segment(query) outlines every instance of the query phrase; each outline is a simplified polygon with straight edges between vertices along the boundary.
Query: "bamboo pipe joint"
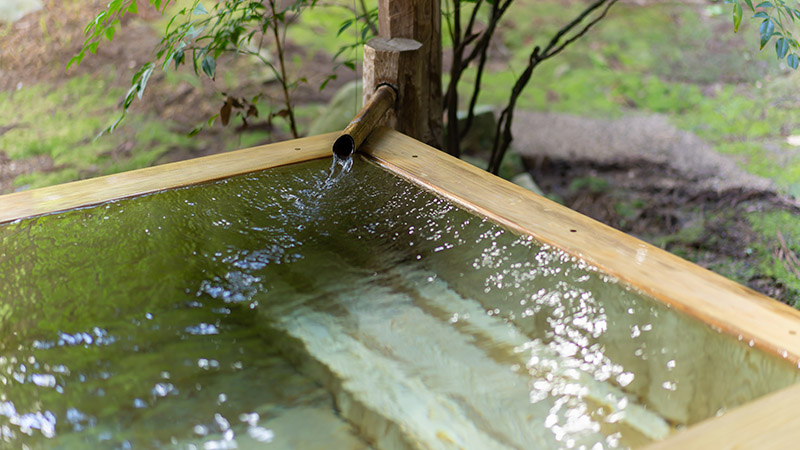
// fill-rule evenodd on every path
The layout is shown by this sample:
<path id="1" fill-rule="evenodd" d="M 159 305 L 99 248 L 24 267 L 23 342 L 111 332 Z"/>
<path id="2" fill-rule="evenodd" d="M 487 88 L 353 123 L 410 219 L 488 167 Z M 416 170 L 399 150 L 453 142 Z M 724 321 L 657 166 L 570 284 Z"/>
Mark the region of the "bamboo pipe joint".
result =
<path id="1" fill-rule="evenodd" d="M 345 159 L 351 156 L 366 138 L 382 121 L 386 114 L 394 105 L 397 100 L 397 93 L 395 88 L 387 83 L 378 86 L 371 98 L 345 129 L 342 134 L 334 142 L 332 148 L 333 153 L 340 159 Z"/>

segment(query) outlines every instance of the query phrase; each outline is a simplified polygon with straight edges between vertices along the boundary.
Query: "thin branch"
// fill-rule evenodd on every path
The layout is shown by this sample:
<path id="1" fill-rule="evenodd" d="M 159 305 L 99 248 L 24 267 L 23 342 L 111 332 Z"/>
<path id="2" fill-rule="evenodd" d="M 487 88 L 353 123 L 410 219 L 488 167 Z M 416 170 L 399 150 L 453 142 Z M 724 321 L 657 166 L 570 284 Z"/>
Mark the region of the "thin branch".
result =
<path id="1" fill-rule="evenodd" d="M 559 30 L 551 39 L 550 43 L 545 48 L 542 54 L 546 54 L 554 47 L 555 47 L 562 37 L 567 34 L 570 30 L 579 24 L 592 12 L 604 4 L 608 0 L 597 0 L 574 19 Z"/>
<path id="2" fill-rule="evenodd" d="M 360 0 L 360 4 L 362 11 L 362 16 L 363 20 L 367 25 L 370 29 L 371 33 L 376 36 L 378 35 L 378 30 L 374 23 L 369 19 L 369 12 L 367 8 L 364 0 Z"/>
<path id="3" fill-rule="evenodd" d="M 463 139 L 471 128 L 474 118 L 474 111 L 480 91 L 483 74 L 488 55 L 489 44 L 495 29 L 494 24 L 498 23 L 501 18 L 510 5 L 513 0 L 508 0 L 500 7 L 497 2 L 493 2 L 490 18 L 490 26 L 485 30 L 481 40 L 477 44 L 468 58 L 466 64 L 469 64 L 476 55 L 480 56 L 475 80 L 473 86 L 473 90 L 467 114 L 468 114 L 463 127 L 460 132 L 460 138 Z"/>
<path id="4" fill-rule="evenodd" d="M 461 131 L 460 138 L 463 139 L 470 129 L 474 120 L 474 114 L 480 90 L 484 68 L 487 60 L 487 55 L 488 45 L 481 54 L 476 74 L 476 78 L 473 85 L 473 90 L 468 109 L 467 108 L 468 114 L 463 127 Z"/>
<path id="5" fill-rule="evenodd" d="M 469 20 L 464 34 L 468 37 L 472 35 L 472 31 L 474 26 L 478 10 L 480 9 L 483 0 L 477 0 L 474 7 Z"/>
<path id="6" fill-rule="evenodd" d="M 497 174 L 501 162 L 513 138 L 511 131 L 515 106 L 518 99 L 531 77 L 534 70 L 541 62 L 554 56 L 583 36 L 595 25 L 604 18 L 609 10 L 618 0 L 597 0 L 574 19 L 559 30 L 550 41 L 543 51 L 538 45 L 533 50 L 530 55 L 528 65 L 525 70 L 515 83 L 507 105 L 501 113 L 497 123 L 494 144 L 488 170 L 493 173 Z M 573 36 L 560 43 L 562 38 L 568 34 L 571 30 L 579 25 L 596 10 L 605 4 L 605 8 L 599 15 L 589 22 Z"/>
<path id="7" fill-rule="evenodd" d="M 584 28 L 555 49 L 551 51 L 545 51 L 541 59 L 543 60 L 551 57 L 561 52 L 565 48 L 583 36 L 596 24 L 605 17 L 610 8 L 618 1 L 616 0 L 610 0 L 607 4 L 603 11 L 593 20 L 587 24 Z M 608 0 L 599 0 L 601 4 Z M 594 10 L 597 6 L 592 5 L 591 9 Z M 589 14 L 585 12 L 583 19 Z"/>
<path id="8" fill-rule="evenodd" d="M 289 118 L 291 132 L 294 138 L 298 138 L 299 136 L 296 126 L 294 114 L 291 104 L 286 74 L 283 49 L 278 28 L 278 21 L 275 6 L 275 0 L 270 0 L 269 2 L 272 12 L 272 26 L 279 59 L 279 63 L 281 74 L 281 83 L 284 95 L 284 100 Z"/>

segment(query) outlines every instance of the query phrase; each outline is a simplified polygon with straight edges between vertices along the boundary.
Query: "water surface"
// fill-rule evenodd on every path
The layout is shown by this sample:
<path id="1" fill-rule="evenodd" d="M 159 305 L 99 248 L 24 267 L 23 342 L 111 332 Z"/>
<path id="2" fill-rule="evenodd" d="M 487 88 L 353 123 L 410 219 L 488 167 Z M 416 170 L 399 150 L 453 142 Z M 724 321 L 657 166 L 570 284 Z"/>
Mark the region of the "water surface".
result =
<path id="1" fill-rule="evenodd" d="M 575 258 L 492 224 L 359 159 L 347 176 L 329 177 L 329 161 L 319 160 L 0 226 L 0 446 L 12 448 L 247 448 L 406 448 L 621 448 L 641 445 L 795 381 L 797 373 L 790 365 L 725 336 L 638 293 Z"/>

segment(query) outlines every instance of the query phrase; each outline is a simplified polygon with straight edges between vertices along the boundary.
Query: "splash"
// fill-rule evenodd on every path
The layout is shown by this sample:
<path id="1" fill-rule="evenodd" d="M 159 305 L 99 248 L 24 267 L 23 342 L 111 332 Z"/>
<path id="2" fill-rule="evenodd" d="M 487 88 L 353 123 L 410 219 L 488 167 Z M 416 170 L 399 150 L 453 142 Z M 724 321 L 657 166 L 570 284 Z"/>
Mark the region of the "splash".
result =
<path id="1" fill-rule="evenodd" d="M 321 189 L 330 189 L 335 185 L 349 173 L 353 165 L 353 157 L 341 158 L 334 154 L 329 172 L 327 177 L 322 184 Z"/>

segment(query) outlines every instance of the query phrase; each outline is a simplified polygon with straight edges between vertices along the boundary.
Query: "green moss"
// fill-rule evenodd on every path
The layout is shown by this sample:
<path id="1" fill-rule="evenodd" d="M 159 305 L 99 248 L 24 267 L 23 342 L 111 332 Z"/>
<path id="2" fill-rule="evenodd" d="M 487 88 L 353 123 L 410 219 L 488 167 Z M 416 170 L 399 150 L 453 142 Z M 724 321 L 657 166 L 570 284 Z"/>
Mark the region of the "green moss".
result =
<path id="1" fill-rule="evenodd" d="M 581 190 L 586 189 L 593 193 L 600 193 L 608 191 L 610 189 L 610 185 L 608 181 L 599 177 L 588 176 L 586 177 L 576 178 L 571 181 L 568 188 L 570 192 L 577 192 Z"/>
<path id="2" fill-rule="evenodd" d="M 57 88 L 44 84 L 28 86 L 14 92 L 0 93 L 0 101 L 5 107 L 0 110 L 0 123 L 16 124 L 14 128 L 0 136 L 0 147 L 14 160 L 42 156 L 52 157 L 54 169 L 48 173 L 38 172 L 18 177 L 14 182 L 17 187 L 34 188 L 94 176 L 144 167 L 154 164 L 160 156 L 173 147 L 195 147 L 197 142 L 185 137 L 184 132 L 171 129 L 169 124 L 147 114 L 131 113 L 116 133 L 97 137 L 99 133 L 112 122 L 119 113 L 117 101 L 124 93 L 122 89 L 113 87 L 111 78 L 79 76 L 70 79 Z M 124 146 L 128 151 L 119 151 Z"/>
<path id="3" fill-rule="evenodd" d="M 615 212 L 623 218 L 627 220 L 635 219 L 638 214 L 640 210 L 646 206 L 644 201 L 640 199 L 636 199 L 632 201 L 619 201 L 614 204 L 614 208 Z"/>
<path id="4" fill-rule="evenodd" d="M 795 307 L 800 300 L 800 277 L 793 271 L 792 267 L 800 271 L 800 266 L 788 261 L 792 259 L 785 254 L 790 251 L 796 258 L 800 256 L 800 223 L 794 215 L 785 211 L 771 211 L 767 212 L 750 213 L 747 217 L 754 230 L 761 234 L 761 240 L 753 249 L 761 256 L 758 269 L 762 273 L 777 280 L 794 293 Z"/>

